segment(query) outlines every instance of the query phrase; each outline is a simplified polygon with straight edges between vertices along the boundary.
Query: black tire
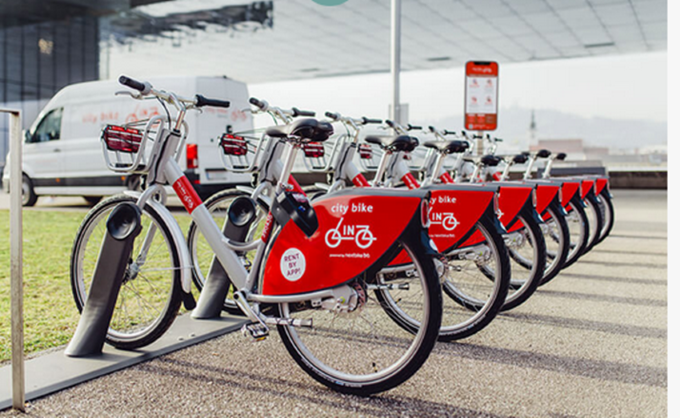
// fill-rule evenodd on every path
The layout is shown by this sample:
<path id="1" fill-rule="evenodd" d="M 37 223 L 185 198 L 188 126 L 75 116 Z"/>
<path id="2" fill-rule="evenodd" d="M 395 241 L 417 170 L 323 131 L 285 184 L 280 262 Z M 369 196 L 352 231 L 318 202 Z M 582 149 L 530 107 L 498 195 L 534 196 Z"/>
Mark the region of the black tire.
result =
<path id="1" fill-rule="evenodd" d="M 554 279 L 563 267 L 567 259 L 570 244 L 569 227 L 566 219 L 560 207 L 552 203 L 547 209 L 543 216 L 545 221 L 544 226 L 544 240 L 546 243 L 546 269 L 539 287 Z"/>
<path id="2" fill-rule="evenodd" d="M 31 207 L 35 205 L 37 201 L 38 197 L 35 193 L 31 179 L 24 173 L 22 176 L 22 206 L 27 207 Z"/>
<path id="3" fill-rule="evenodd" d="M 94 206 L 102 200 L 103 196 L 83 196 L 84 200 L 91 206 Z"/>
<path id="4" fill-rule="evenodd" d="M 610 196 L 606 193 L 601 193 L 598 197 L 599 199 L 598 204 L 604 220 L 604 225 L 601 233 L 598 240 L 598 244 L 606 238 L 608 237 L 614 225 L 615 219 L 614 208 L 613 203 Z"/>
<path id="5" fill-rule="evenodd" d="M 502 236 L 498 233 L 492 220 L 485 216 L 477 222 L 476 227 L 484 236 L 486 245 L 489 249 L 490 255 L 483 267 L 476 260 L 469 260 L 466 256 L 466 248 L 457 249 L 450 252 L 445 259 L 444 279 L 442 286 L 444 292 L 449 297 L 444 300 L 444 310 L 439 341 L 452 341 L 468 337 L 482 330 L 496 317 L 506 300 L 511 274 L 511 267 L 507 249 Z M 445 300 L 451 300 L 454 304 L 447 304 Z M 471 265 L 466 269 L 466 264 L 470 261 Z M 489 267 L 489 263 L 493 263 L 493 267 Z"/>
<path id="6" fill-rule="evenodd" d="M 366 290 L 365 304 L 352 312 L 341 314 L 333 314 L 329 311 L 321 309 L 294 310 L 287 304 L 278 304 L 279 316 L 312 319 L 316 325 L 310 328 L 278 325 L 278 331 L 287 350 L 301 368 L 317 381 L 339 392 L 361 396 L 367 396 L 393 388 L 410 378 L 425 362 L 435 344 L 439 331 L 441 320 L 442 296 L 433 260 L 430 256 L 418 251 L 407 242 L 399 242 L 414 261 L 414 267 L 417 276 L 409 279 L 411 284 L 419 283 L 422 297 L 421 304 L 410 299 L 407 308 L 410 316 L 416 309 L 421 311 L 419 323 L 424 325 L 413 333 L 405 329 L 394 321 L 389 315 L 394 312 L 394 306 L 384 304 L 386 299 L 379 300 L 377 291 L 375 299 L 370 297 L 370 290 Z M 360 276 L 359 285 L 377 283 L 377 276 L 371 277 Z M 388 297 L 392 302 L 401 300 Z M 343 325 L 348 325 L 347 329 L 341 330 Z"/>
<path id="7" fill-rule="evenodd" d="M 142 231 L 135 241 L 134 249 L 140 250 L 152 222 L 156 227 L 154 237 L 144 263 L 140 266 L 135 264 L 137 260 L 134 251 L 128 263 L 128 269 L 120 291 L 109 329 L 107 333 L 106 342 L 117 348 L 128 350 L 143 347 L 155 341 L 166 332 L 177 316 L 182 301 L 181 292 L 179 256 L 170 238 L 170 233 L 162 218 L 147 204 L 142 213 Z M 106 199 L 90 210 L 82 222 L 76 236 L 72 249 L 70 271 L 71 288 L 77 308 L 81 313 L 84 306 L 94 270 L 99 254 L 99 249 L 106 230 L 106 221 L 111 210 L 123 202 L 137 203 L 135 197 L 119 195 Z M 136 273 L 131 273 L 135 270 L 131 263 L 140 269 Z M 157 263 L 163 263 L 160 268 Z"/>
<path id="8" fill-rule="evenodd" d="M 517 222 L 521 222 L 524 226 L 521 230 L 523 242 L 516 248 L 506 243 L 511 261 L 511 279 L 508 294 L 500 311 L 506 311 L 515 308 L 528 300 L 537 289 L 543 278 L 546 266 L 546 245 L 543 234 L 537 220 L 532 217 L 520 213 Z"/>
<path id="9" fill-rule="evenodd" d="M 579 204 L 572 203 L 570 206 L 571 210 L 569 210 L 566 218 L 569 231 L 570 242 L 569 251 L 563 267 L 563 269 L 569 267 L 579 259 L 579 257 L 585 253 L 590 230 L 589 221 L 584 208 Z"/>
<path id="10" fill-rule="evenodd" d="M 198 229 L 196 224 L 192 221 L 189 227 L 187 235 L 187 244 L 190 251 L 193 266 L 192 275 L 193 281 L 199 291 L 201 291 L 205 282 L 207 273 L 214 258 L 214 253 L 212 249 Z M 229 189 L 216 193 L 204 202 L 207 209 L 212 215 L 217 225 L 222 226 L 226 218 L 226 211 L 233 200 L 238 197 L 243 196 L 250 196 L 246 192 L 235 189 Z M 232 298 L 234 286 L 230 284 L 227 298 L 226 298 L 222 309 L 229 314 L 243 316 L 243 313 Z M 263 224 L 266 213 L 261 212 L 261 222 L 254 222 L 255 229 L 251 229 L 251 234 L 258 233 L 257 229 L 259 224 Z M 242 259 L 246 266 L 249 262 L 246 254 Z"/>
<path id="11" fill-rule="evenodd" d="M 599 238 L 602 233 L 604 226 L 604 222 L 603 215 L 599 207 L 599 200 L 593 193 L 589 193 L 584 201 L 586 205 L 585 209 L 589 222 L 589 234 L 588 243 L 585 249 L 584 254 L 588 252 L 599 242 Z"/>

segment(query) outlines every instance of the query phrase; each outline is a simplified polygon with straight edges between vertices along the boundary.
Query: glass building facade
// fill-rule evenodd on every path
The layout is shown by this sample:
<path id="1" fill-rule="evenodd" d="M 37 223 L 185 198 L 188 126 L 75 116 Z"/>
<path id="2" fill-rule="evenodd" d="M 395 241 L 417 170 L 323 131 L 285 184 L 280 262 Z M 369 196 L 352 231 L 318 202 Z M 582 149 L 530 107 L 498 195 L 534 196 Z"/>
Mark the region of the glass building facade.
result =
<path id="1" fill-rule="evenodd" d="M 27 24 L 21 24 L 0 18 L 0 107 L 18 109 L 22 110 L 22 128 L 27 129 L 50 98 L 63 87 L 73 83 L 99 79 L 99 25 L 97 16 L 80 16 L 68 20 Z M 8 150 L 8 116 L 0 116 L 0 166 L 4 166 L 5 156 Z"/>

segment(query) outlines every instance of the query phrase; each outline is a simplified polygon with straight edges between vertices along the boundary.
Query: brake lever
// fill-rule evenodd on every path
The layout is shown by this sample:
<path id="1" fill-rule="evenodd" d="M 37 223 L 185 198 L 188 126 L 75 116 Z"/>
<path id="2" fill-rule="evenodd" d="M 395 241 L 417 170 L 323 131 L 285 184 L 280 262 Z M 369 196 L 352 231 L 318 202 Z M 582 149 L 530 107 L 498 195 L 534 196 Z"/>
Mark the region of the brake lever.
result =
<path id="1" fill-rule="evenodd" d="M 123 90 L 125 91 L 119 91 L 115 92 L 116 97 L 117 96 L 122 95 L 128 95 L 134 99 L 141 100 L 143 99 L 143 97 L 140 93 L 136 93 L 132 91 L 128 90 Z"/>

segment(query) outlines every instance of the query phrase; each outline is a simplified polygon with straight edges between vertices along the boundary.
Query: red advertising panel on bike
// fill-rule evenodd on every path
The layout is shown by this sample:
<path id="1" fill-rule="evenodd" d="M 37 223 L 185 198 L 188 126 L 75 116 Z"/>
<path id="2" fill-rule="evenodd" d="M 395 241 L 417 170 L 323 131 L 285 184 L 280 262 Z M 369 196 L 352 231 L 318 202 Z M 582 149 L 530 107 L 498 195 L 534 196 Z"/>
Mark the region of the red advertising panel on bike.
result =
<path id="1" fill-rule="evenodd" d="M 598 195 L 605 189 L 608 184 L 608 179 L 606 178 L 598 178 L 594 181 L 596 181 L 596 195 Z"/>
<path id="2" fill-rule="evenodd" d="M 571 200 L 573 196 L 577 193 L 580 187 L 580 182 L 566 182 L 566 181 L 562 183 L 561 190 L 562 191 L 561 198 L 561 203 L 563 207 L 566 207 Z"/>
<path id="3" fill-rule="evenodd" d="M 466 64 L 465 97 L 465 118 L 464 122 L 465 128 L 469 130 L 488 131 L 492 131 L 497 129 L 498 108 L 498 81 L 499 67 L 496 62 L 476 61 L 468 61 Z"/>
<path id="4" fill-rule="evenodd" d="M 494 196 L 494 191 L 480 191 L 451 190 L 457 186 L 448 189 L 440 187 L 432 188 L 431 197 L 429 203 L 429 215 L 430 225 L 428 229 L 428 234 L 440 252 L 446 252 L 453 248 L 468 234 L 490 205 Z M 411 259 L 406 252 L 402 251 L 395 259 L 390 262 L 391 266 L 410 263 Z"/>
<path id="5" fill-rule="evenodd" d="M 421 204 L 421 198 L 415 197 L 373 196 L 369 195 L 346 195 L 322 199 L 313 204 L 318 220 L 319 229 L 309 238 L 292 222 L 288 222 L 282 229 L 271 249 L 266 262 L 263 289 L 265 295 L 286 295 L 313 291 L 332 287 L 344 283 L 365 271 L 382 256 L 399 237 L 411 220 Z"/>

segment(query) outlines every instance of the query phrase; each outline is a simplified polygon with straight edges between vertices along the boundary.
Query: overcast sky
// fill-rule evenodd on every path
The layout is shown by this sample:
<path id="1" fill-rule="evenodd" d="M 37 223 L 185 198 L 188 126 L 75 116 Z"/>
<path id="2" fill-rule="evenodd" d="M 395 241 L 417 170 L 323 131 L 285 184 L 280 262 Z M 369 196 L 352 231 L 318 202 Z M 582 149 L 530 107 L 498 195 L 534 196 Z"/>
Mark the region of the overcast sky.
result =
<path id="1" fill-rule="evenodd" d="M 541 109 L 552 109 L 587 117 L 600 117 L 618 119 L 640 119 L 665 122 L 667 118 L 667 52 L 639 54 L 505 64 L 500 61 L 499 94 L 500 108 L 513 106 Z M 352 116 L 387 117 L 387 105 L 391 99 L 389 73 L 317 79 L 249 85 L 250 94 L 282 107 L 296 106 L 318 111 L 333 110 Z M 419 119 L 434 119 L 463 114 L 464 88 L 464 73 L 462 68 L 407 72 L 402 74 L 402 103 L 409 103 L 409 119 L 416 124 Z"/>

